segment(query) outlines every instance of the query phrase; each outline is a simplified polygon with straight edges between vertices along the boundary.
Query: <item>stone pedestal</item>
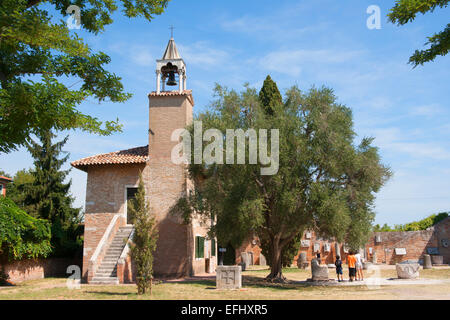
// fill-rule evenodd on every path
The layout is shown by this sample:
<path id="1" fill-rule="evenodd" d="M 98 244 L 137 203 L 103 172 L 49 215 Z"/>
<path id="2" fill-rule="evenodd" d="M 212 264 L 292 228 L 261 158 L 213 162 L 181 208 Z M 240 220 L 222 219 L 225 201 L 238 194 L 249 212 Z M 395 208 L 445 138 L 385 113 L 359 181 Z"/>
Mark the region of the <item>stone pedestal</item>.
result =
<path id="1" fill-rule="evenodd" d="M 300 252 L 299 259 L 298 257 L 297 263 L 297 267 L 301 269 L 306 269 L 308 267 L 309 263 L 307 261 L 307 257 L 306 252 Z"/>
<path id="2" fill-rule="evenodd" d="M 340 247 L 339 243 L 336 242 L 335 245 L 335 256 L 340 256 L 342 258 L 340 251 Z"/>
<path id="3" fill-rule="evenodd" d="M 374 263 L 368 262 L 364 262 L 363 265 L 363 270 L 368 270 L 373 264 Z"/>
<path id="4" fill-rule="evenodd" d="M 372 256 L 372 263 L 375 264 L 377 263 L 377 254 L 375 250 L 374 249 Z"/>
<path id="5" fill-rule="evenodd" d="M 443 263 L 443 256 L 439 255 L 431 255 L 431 260 L 433 265 L 442 265 Z"/>
<path id="6" fill-rule="evenodd" d="M 249 268 L 247 267 L 251 265 L 250 260 L 250 255 L 246 252 L 241 252 L 241 263 L 243 271 Z"/>
<path id="7" fill-rule="evenodd" d="M 424 254 L 423 259 L 423 269 L 432 269 L 432 265 L 431 256 L 428 254 Z"/>
<path id="8" fill-rule="evenodd" d="M 312 281 L 327 281 L 329 280 L 328 275 L 328 269 L 327 265 L 319 265 L 318 260 L 316 259 L 312 259 L 311 263 L 312 277 Z"/>
<path id="9" fill-rule="evenodd" d="M 419 271 L 420 265 L 418 264 L 408 263 L 410 264 L 396 264 L 396 268 L 397 274 L 399 279 L 414 279 L 419 277 Z"/>
<path id="10" fill-rule="evenodd" d="M 260 266 L 266 266 L 267 264 L 266 259 L 264 255 L 260 254 L 260 259 L 259 257 L 260 264 L 259 262 Z"/>
<path id="11" fill-rule="evenodd" d="M 223 290 L 240 289 L 242 285 L 241 266 L 218 266 L 216 269 L 216 289 Z"/>

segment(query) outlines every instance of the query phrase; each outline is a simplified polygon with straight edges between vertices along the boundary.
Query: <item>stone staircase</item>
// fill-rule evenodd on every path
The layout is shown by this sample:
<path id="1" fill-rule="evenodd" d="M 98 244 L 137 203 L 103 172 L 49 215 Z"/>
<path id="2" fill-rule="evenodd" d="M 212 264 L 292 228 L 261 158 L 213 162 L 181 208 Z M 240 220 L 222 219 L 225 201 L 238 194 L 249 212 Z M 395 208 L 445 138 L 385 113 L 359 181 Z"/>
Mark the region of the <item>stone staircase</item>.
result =
<path id="1" fill-rule="evenodd" d="M 117 276 L 117 264 L 121 254 L 126 245 L 126 241 L 129 237 L 133 229 L 133 226 L 120 227 L 106 251 L 105 255 L 94 276 L 90 282 L 90 284 L 120 284 Z"/>

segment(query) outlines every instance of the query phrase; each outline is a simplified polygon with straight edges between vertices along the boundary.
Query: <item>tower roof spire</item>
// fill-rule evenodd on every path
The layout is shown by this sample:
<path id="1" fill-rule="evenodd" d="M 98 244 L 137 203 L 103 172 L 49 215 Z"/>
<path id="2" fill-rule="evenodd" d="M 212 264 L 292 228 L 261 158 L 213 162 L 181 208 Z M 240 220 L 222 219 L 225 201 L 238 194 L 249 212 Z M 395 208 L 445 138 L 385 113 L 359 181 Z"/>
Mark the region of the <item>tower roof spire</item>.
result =
<path id="1" fill-rule="evenodd" d="M 163 56 L 162 59 L 163 60 L 181 59 L 181 57 L 179 53 L 174 40 L 172 36 L 168 43 L 167 47 Z"/>

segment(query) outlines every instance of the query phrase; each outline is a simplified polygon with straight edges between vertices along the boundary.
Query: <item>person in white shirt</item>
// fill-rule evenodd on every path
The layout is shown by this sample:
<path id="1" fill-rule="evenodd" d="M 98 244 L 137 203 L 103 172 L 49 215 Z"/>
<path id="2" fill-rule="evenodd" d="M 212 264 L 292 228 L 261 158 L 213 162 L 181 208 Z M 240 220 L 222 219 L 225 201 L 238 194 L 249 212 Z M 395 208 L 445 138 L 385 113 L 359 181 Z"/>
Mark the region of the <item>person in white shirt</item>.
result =
<path id="1" fill-rule="evenodd" d="M 356 281 L 363 281 L 364 279 L 363 271 L 363 267 L 362 262 L 363 264 L 363 258 L 362 258 L 360 253 L 356 253 L 358 254 L 355 254 L 356 262 L 355 266 L 356 268 Z"/>

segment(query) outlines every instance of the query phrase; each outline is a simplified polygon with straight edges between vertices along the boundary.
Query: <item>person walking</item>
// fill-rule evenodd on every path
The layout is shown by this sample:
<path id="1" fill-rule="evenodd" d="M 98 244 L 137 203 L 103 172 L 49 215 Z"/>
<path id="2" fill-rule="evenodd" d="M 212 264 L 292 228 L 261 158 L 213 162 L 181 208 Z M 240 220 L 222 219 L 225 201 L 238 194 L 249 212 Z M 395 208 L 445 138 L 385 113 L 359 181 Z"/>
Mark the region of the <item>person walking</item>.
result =
<path id="1" fill-rule="evenodd" d="M 355 265 L 356 269 L 356 281 L 362 281 L 364 280 L 363 269 L 363 259 L 360 253 L 356 253 L 358 254 L 355 254 L 356 261 Z"/>
<path id="2" fill-rule="evenodd" d="M 342 260 L 341 260 L 339 255 L 337 256 L 336 257 L 335 265 L 336 267 L 336 272 L 338 280 L 338 282 L 344 281 L 343 280 L 343 275 L 342 264 Z"/>
<path id="3" fill-rule="evenodd" d="M 352 283 L 355 279 L 356 273 L 356 258 L 353 251 L 350 251 L 350 252 L 347 258 L 347 261 L 349 269 L 349 279 Z"/>

